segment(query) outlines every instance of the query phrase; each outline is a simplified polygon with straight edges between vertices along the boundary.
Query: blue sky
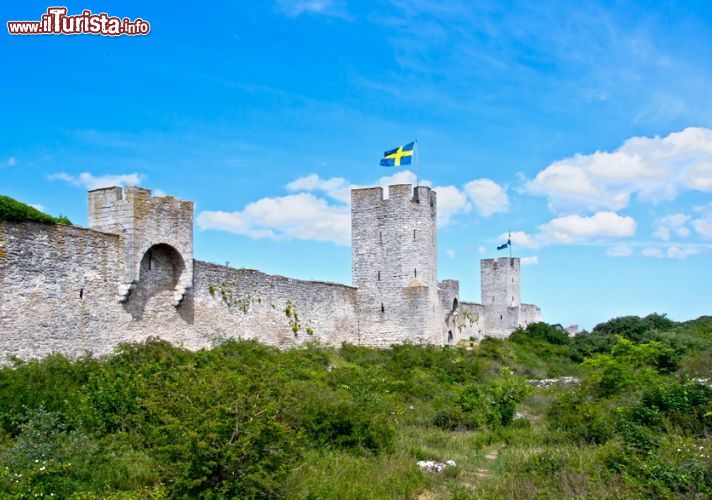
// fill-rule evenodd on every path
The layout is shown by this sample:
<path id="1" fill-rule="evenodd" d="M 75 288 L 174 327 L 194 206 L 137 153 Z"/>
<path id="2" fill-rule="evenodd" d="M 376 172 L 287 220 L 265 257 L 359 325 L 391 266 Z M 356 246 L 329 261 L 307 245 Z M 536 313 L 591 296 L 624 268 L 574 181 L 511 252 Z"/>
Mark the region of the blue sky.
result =
<path id="1" fill-rule="evenodd" d="M 302 278 L 350 283 L 349 188 L 413 180 L 413 172 L 379 167 L 382 151 L 418 138 L 421 177 L 439 192 L 439 276 L 460 279 L 462 299 L 479 300 L 479 258 L 495 257 L 504 232 L 513 231 L 514 253 L 527 260 L 522 272 L 522 299 L 541 305 L 545 320 L 588 327 L 616 315 L 660 312 L 680 321 L 712 312 L 712 5 L 708 2 L 541 2 L 280 0 L 215 2 L 211 8 L 161 2 L 67 2 L 70 15 L 85 9 L 151 22 L 149 36 L 108 38 L 88 35 L 23 37 L 1 34 L 0 192 L 86 224 L 86 188 L 115 183 L 135 183 L 196 202 L 195 258 Z M 50 4 L 13 0 L 0 6 L 0 20 L 39 19 Z"/>

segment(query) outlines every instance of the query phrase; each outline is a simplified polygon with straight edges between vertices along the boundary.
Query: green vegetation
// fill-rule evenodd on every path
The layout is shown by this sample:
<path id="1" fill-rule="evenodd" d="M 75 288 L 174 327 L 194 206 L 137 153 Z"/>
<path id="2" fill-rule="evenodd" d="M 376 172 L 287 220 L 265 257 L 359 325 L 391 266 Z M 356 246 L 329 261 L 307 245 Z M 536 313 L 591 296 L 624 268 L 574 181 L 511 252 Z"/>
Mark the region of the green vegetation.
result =
<path id="1" fill-rule="evenodd" d="M 7 196 L 0 195 L 0 221 L 19 222 L 36 222 L 53 225 L 53 224 L 72 225 L 69 219 L 63 216 L 53 217 L 42 212 L 32 207 Z"/>
<path id="2" fill-rule="evenodd" d="M 453 348 L 399 346 L 383 350 L 349 346 L 336 349 L 313 346 L 283 352 L 252 342 L 230 342 L 209 351 L 189 352 L 156 340 L 121 347 L 114 356 L 99 360 L 88 357 L 73 361 L 54 355 L 40 361 L 18 362 L 0 371 L 0 497 L 50 496 L 79 498 L 254 497 L 318 498 L 410 498 L 653 497 L 708 498 L 712 495 L 712 449 L 709 438 L 712 425 L 712 316 L 679 324 L 653 314 L 645 318 L 617 318 L 571 340 L 557 327 L 539 323 L 517 332 L 508 340 L 490 339 Z M 455 461 L 457 465 L 438 474 L 419 470 L 417 460 Z M 536 387 L 526 380 L 563 376 L 578 376 L 580 383 Z"/>

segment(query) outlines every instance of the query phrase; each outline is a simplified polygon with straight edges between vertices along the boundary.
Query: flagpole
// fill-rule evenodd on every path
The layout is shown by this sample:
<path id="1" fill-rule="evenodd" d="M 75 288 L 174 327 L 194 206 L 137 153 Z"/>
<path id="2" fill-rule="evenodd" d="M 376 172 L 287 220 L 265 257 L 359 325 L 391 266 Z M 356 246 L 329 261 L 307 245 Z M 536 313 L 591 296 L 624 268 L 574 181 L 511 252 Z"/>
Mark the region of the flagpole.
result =
<path id="1" fill-rule="evenodd" d="M 417 139 L 415 140 L 414 151 L 416 166 L 416 187 L 420 186 L 419 185 L 419 160 L 418 147 L 418 143 Z"/>

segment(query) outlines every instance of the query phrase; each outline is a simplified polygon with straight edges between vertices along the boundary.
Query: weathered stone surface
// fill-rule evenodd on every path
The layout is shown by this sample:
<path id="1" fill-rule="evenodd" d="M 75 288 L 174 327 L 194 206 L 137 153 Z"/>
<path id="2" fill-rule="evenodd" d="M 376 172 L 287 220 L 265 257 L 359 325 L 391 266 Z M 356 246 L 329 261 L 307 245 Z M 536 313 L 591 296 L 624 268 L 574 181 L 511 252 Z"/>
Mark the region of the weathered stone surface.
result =
<path id="1" fill-rule="evenodd" d="M 154 198 L 149 190 L 136 187 L 98 189 L 89 192 L 89 228 L 0 222 L 0 357 L 35 358 L 57 351 L 75 357 L 89 351 L 99 356 L 110 353 L 119 343 L 143 341 L 151 335 L 191 349 L 207 348 L 230 338 L 255 339 L 284 349 L 312 340 L 333 346 L 348 343 L 377 346 L 405 343 L 453 344 L 463 339 L 508 336 L 514 329 L 539 319 L 539 308 L 519 302 L 519 259 L 482 260 L 482 304 L 460 301 L 457 280 L 437 281 L 436 193 L 424 186 L 397 185 L 389 187 L 386 199 L 381 188 L 352 190 L 352 258 L 353 286 L 298 280 L 193 260 L 193 203 L 166 196 Z"/>

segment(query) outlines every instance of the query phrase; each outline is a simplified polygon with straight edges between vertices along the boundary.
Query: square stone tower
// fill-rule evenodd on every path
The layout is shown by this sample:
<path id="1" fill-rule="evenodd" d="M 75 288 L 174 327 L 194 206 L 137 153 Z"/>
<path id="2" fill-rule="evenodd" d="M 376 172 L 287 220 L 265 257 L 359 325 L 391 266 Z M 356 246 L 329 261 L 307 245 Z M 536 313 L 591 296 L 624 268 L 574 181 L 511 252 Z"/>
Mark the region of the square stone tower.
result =
<path id="1" fill-rule="evenodd" d="M 381 346 L 406 342 L 442 344 L 444 324 L 438 294 L 436 259 L 436 193 L 423 186 L 396 185 L 388 187 L 388 199 L 383 199 L 383 188 L 352 189 L 352 283 L 358 288 L 359 344 Z"/>
<path id="2" fill-rule="evenodd" d="M 489 336 L 498 337 L 506 337 L 520 325 L 521 302 L 520 295 L 520 258 L 503 257 L 496 259 L 484 259 L 480 260 L 481 280 L 481 301 L 485 308 L 485 330 Z"/>
<path id="3" fill-rule="evenodd" d="M 126 302 L 132 291 L 138 286 L 143 268 L 150 269 L 155 268 L 159 262 L 165 262 L 170 276 L 163 276 L 164 280 L 173 287 L 172 302 L 175 306 L 180 304 L 188 288 L 192 287 L 193 279 L 193 202 L 180 200 L 169 196 L 153 197 L 150 190 L 134 186 L 124 188 L 112 187 L 93 190 L 88 192 L 88 202 L 89 228 L 103 232 L 117 234 L 120 239 L 122 261 L 121 282 L 117 284 L 119 302 Z"/>

